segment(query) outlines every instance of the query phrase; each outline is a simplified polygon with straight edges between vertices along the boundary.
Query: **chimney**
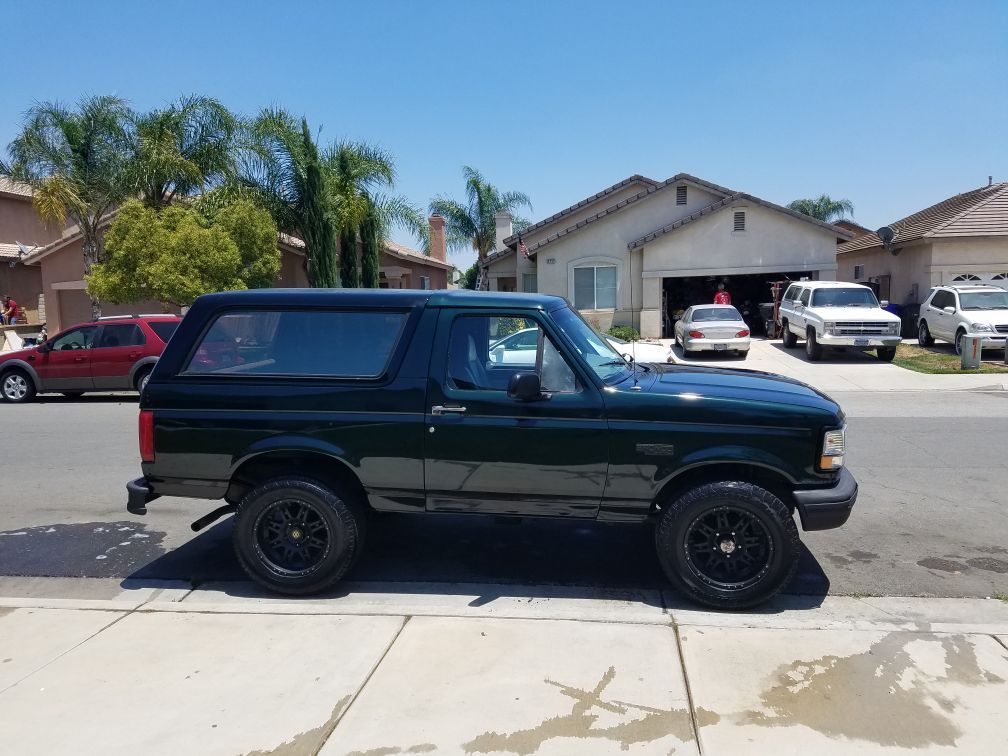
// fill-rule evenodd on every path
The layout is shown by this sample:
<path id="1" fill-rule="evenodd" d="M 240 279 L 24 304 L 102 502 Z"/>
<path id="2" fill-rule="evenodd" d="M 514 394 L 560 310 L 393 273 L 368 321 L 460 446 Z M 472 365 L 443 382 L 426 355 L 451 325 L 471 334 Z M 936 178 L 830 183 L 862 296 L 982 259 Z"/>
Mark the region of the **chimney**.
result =
<path id="1" fill-rule="evenodd" d="M 500 252 L 505 249 L 504 240 L 512 235 L 512 216 L 508 211 L 497 211 L 495 218 L 496 227 L 495 236 L 495 251 Z"/>
<path id="2" fill-rule="evenodd" d="M 444 217 L 438 214 L 434 214 L 429 217 L 430 239 L 430 256 L 442 262 L 446 262 L 446 251 L 445 222 Z"/>
<path id="3" fill-rule="evenodd" d="M 988 186 L 992 186 L 993 179 L 993 175 L 989 175 L 988 180 Z"/>

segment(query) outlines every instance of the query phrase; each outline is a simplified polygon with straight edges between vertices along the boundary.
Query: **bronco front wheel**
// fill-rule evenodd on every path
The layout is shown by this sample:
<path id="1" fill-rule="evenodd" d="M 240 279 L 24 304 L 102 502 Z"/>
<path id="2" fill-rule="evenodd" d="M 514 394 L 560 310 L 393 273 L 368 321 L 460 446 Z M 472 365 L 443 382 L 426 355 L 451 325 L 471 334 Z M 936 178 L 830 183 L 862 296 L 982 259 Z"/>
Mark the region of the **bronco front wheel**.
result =
<path id="1" fill-rule="evenodd" d="M 721 609 L 743 609 L 762 603 L 780 591 L 793 577 L 797 568 L 799 537 L 793 518 L 786 505 L 773 493 L 753 484 L 740 481 L 727 481 L 701 485 L 686 492 L 663 508 L 656 532 L 656 543 L 659 559 L 668 578 L 689 597 L 698 602 Z"/>

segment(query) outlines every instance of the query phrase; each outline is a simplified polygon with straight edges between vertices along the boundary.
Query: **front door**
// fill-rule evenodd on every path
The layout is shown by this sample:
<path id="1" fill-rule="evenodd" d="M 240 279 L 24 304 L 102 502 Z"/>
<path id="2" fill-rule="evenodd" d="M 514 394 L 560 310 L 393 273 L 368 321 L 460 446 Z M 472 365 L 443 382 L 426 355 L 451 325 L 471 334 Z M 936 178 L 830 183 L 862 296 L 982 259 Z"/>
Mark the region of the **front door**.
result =
<path id="1" fill-rule="evenodd" d="M 608 438 L 601 395 L 576 364 L 559 351 L 546 322 L 524 313 L 479 314 L 445 309 L 441 314 L 434 346 L 429 382 L 425 440 L 425 476 L 428 511 L 496 513 L 511 515 L 596 517 L 603 492 L 608 468 Z M 517 372 L 538 372 L 547 398 L 526 403 L 508 397 L 506 389 L 509 378 Z M 536 334 L 538 345 L 533 351 L 521 348 L 530 329 Z M 523 338 L 506 340 L 521 330 Z"/>
<path id="2" fill-rule="evenodd" d="M 42 384 L 42 391 L 86 391 L 94 389 L 90 363 L 94 338 L 98 329 L 94 326 L 83 326 L 68 330 L 56 336 L 46 344 L 44 349 L 39 351 L 36 369 Z"/>
<path id="3" fill-rule="evenodd" d="M 130 371 L 133 364 L 145 354 L 145 336 L 139 325 L 134 322 L 124 324 L 107 324 L 102 326 L 101 331 L 91 355 L 91 370 L 95 390 L 131 389 Z"/>

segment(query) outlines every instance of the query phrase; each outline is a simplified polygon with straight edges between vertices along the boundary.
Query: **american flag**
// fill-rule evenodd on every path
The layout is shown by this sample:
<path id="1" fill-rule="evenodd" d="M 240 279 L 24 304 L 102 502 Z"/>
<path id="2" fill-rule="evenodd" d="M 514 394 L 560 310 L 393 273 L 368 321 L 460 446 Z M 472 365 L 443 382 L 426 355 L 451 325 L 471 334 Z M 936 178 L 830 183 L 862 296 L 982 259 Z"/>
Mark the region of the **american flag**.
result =
<path id="1" fill-rule="evenodd" d="M 525 243 L 519 239 L 519 244 L 518 248 L 521 253 L 527 258 L 529 257 L 529 251 Z"/>

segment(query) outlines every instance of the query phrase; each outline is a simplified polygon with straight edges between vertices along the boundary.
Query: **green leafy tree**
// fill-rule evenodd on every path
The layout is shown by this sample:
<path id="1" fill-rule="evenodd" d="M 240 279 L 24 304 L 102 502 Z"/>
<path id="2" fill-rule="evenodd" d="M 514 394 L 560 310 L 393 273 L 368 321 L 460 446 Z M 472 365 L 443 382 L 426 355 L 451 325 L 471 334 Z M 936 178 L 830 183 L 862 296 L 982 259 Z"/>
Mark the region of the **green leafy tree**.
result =
<path id="1" fill-rule="evenodd" d="M 475 289 L 479 270 L 479 262 L 474 262 L 463 274 L 460 284 L 462 288 L 473 290 Z"/>
<path id="2" fill-rule="evenodd" d="M 127 168 L 129 160 L 129 125 L 133 116 L 125 100 L 112 96 L 84 97 L 73 109 L 59 103 L 46 102 L 35 105 L 26 113 L 20 134 L 8 145 L 9 163 L 0 162 L 0 174 L 32 186 L 34 208 L 44 220 L 62 225 L 69 220 L 79 227 L 83 236 L 83 263 L 86 276 L 103 258 L 103 244 L 100 229 L 108 213 L 127 197 L 130 191 Z M 100 298 L 92 291 L 91 296 L 92 315 L 96 318 L 101 314 Z"/>
<path id="3" fill-rule="evenodd" d="M 365 288 L 378 288 L 380 281 L 380 253 L 383 241 L 382 236 L 382 224 L 373 205 L 369 205 L 369 210 L 361 224 L 359 230 L 361 241 L 361 285 Z"/>
<path id="4" fill-rule="evenodd" d="M 466 188 L 466 202 L 462 203 L 439 196 L 430 202 L 430 212 L 442 215 L 445 219 L 446 240 L 449 249 L 456 251 L 470 246 L 477 254 L 477 261 L 481 266 L 485 265 L 489 254 L 494 249 L 496 238 L 496 214 L 500 211 L 506 211 L 514 215 L 519 208 L 531 209 L 531 201 L 525 193 L 514 191 L 502 192 L 489 182 L 474 168 L 465 165 L 463 172 Z M 528 221 L 514 216 L 513 228 L 520 230 L 528 225 Z"/>
<path id="5" fill-rule="evenodd" d="M 165 108 L 134 115 L 127 177 L 134 190 L 149 207 L 161 209 L 179 197 L 191 197 L 221 184 L 235 173 L 241 122 L 215 98 L 188 95 Z"/>
<path id="6" fill-rule="evenodd" d="M 339 269 L 341 286 L 348 288 L 359 288 L 361 284 L 360 269 L 358 265 L 357 228 L 349 227 L 341 230 L 339 240 Z"/>
<path id="7" fill-rule="evenodd" d="M 835 200 L 823 193 L 819 197 L 812 199 L 799 199 L 789 203 L 788 208 L 824 222 L 830 223 L 841 220 L 854 213 L 854 205 L 847 199 Z"/>
<path id="8" fill-rule="evenodd" d="M 119 304 L 153 299 L 165 305 L 188 306 L 199 296 L 218 291 L 237 290 L 272 282 L 280 268 L 280 255 L 276 245 L 276 228 L 268 212 L 248 202 L 222 208 L 212 220 L 192 208 L 176 204 L 158 211 L 132 199 L 123 205 L 105 235 L 106 260 L 95 265 L 86 278 L 89 294 Z"/>

